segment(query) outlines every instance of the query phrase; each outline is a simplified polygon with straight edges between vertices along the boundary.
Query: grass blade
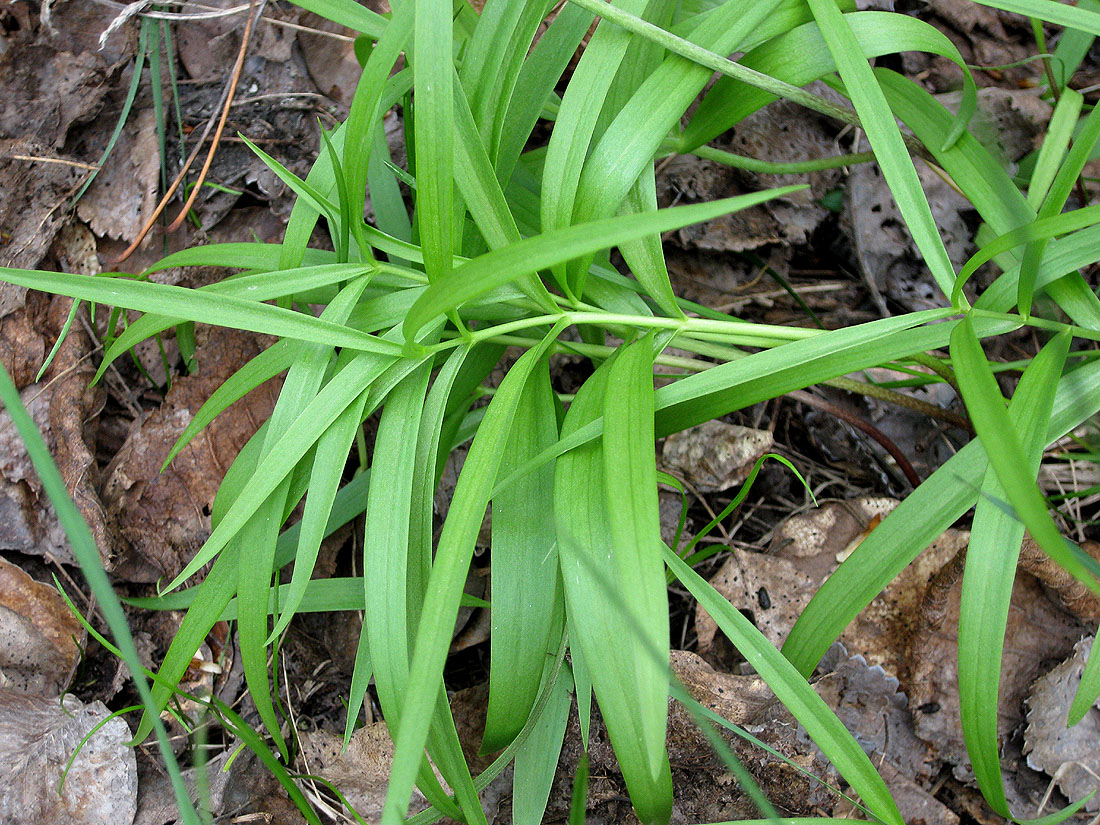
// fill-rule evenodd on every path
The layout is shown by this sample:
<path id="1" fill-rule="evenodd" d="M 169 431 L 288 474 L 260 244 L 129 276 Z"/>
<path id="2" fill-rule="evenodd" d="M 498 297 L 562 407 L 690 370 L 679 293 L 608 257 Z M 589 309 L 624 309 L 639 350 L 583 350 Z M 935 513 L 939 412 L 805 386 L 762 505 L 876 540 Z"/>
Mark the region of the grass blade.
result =
<path id="1" fill-rule="evenodd" d="M 963 579 L 958 632 L 958 685 L 963 733 L 976 778 L 988 803 L 1002 816 L 1011 819 L 1002 783 L 998 734 L 998 701 L 1004 637 L 1020 545 L 1025 526 L 993 503 L 1007 499 L 1007 492 L 994 471 L 987 470 L 976 506 Z M 1049 420 L 1054 395 L 1068 350 L 1069 336 L 1059 335 L 1038 354 L 1022 376 L 1009 412 L 1015 432 L 1021 435 L 1029 475 L 1036 475 L 1045 445 L 1045 422 Z"/>

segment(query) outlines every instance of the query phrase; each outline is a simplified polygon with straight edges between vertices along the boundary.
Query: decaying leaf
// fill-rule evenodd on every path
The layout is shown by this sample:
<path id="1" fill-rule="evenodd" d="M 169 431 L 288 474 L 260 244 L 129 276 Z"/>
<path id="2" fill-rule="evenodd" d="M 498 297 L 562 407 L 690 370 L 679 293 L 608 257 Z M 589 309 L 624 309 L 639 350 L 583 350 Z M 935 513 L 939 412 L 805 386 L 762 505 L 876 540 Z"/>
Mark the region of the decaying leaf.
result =
<path id="1" fill-rule="evenodd" d="M 48 555 L 63 563 L 75 564 L 67 539 L 57 520 L 56 514 L 41 485 L 22 441 L 6 409 L 0 409 L 0 549 L 14 550 L 30 555 Z M 20 392 L 21 400 L 38 428 L 45 435 L 48 445 L 52 442 L 49 417 L 49 394 L 42 384 L 30 384 Z"/>
<path id="2" fill-rule="evenodd" d="M 121 717 L 106 721 L 77 752 L 81 739 L 110 715 L 101 701 L 85 705 L 69 694 L 62 700 L 33 696 L 0 688 L 0 777 L 0 821 L 8 825 L 99 825 L 106 823 L 129 825 L 135 817 L 137 790 L 137 770 L 134 752 L 125 744 L 132 734 Z M 63 771 L 75 751 L 76 755 L 59 794 Z"/>
<path id="3" fill-rule="evenodd" d="M 918 736 L 937 747 L 941 759 L 955 766 L 954 771 L 958 779 L 971 780 L 972 774 L 961 730 L 958 689 L 957 636 L 962 575 L 954 576 L 951 563 L 944 570 L 948 574 L 930 597 L 937 604 L 923 604 L 918 612 L 921 618 L 912 633 L 902 683 L 914 710 L 915 728 Z M 1014 583 L 1004 643 L 998 709 L 998 736 L 1006 736 L 1024 721 L 1023 701 L 1031 685 L 1050 663 L 1068 656 L 1085 631 L 1084 626 L 1052 603 L 1035 577 L 1018 570 Z"/>
<path id="4" fill-rule="evenodd" d="M 70 683 L 81 653 L 80 647 L 86 635 L 85 630 L 54 587 L 36 581 L 21 569 L 0 558 L 0 684 L 26 693 L 37 694 L 47 697 L 60 695 Z"/>
<path id="5" fill-rule="evenodd" d="M 360 728 L 353 735 L 346 750 L 341 752 L 342 740 L 339 736 L 320 730 L 302 735 L 300 760 L 303 771 L 326 779 L 336 786 L 360 816 L 370 821 L 379 821 L 383 807 L 394 751 L 393 743 L 385 723 L 380 720 Z M 419 791 L 414 790 L 410 812 L 417 812 L 428 805 Z"/>
<path id="6" fill-rule="evenodd" d="M 271 414 L 278 388 L 269 383 L 253 391 L 225 411 L 189 444 L 162 474 L 159 470 L 175 441 L 210 394 L 236 370 L 262 349 L 254 334 L 217 328 L 198 328 L 197 372 L 177 379 L 160 408 L 136 422 L 126 442 L 104 472 L 103 499 L 110 517 L 117 519 L 120 532 L 130 546 L 115 572 L 133 581 L 152 581 L 177 574 L 209 534 L 209 509 L 226 470 L 251 435 Z"/>
<path id="7" fill-rule="evenodd" d="M 1100 599 L 1045 553 L 1029 535 L 1025 535 L 1021 548 L 1019 563 L 1021 568 L 1035 577 L 1054 593 L 1065 609 L 1086 623 L 1094 624 L 1100 620 Z M 1090 554 L 1095 559 L 1100 560 L 1100 543 L 1087 540 L 1081 543 L 1081 548 Z"/>
<path id="8" fill-rule="evenodd" d="M 685 247 L 725 252 L 750 250 L 776 243 L 793 246 L 804 243 L 830 213 L 818 202 L 840 179 L 840 170 L 827 170 L 804 175 L 769 175 L 746 172 L 684 154 L 671 160 L 657 181 L 658 195 L 663 204 L 681 200 L 711 200 L 744 191 L 808 182 L 811 188 L 762 205 L 724 216 L 712 221 L 678 230 L 675 235 Z M 734 153 L 772 162 L 787 162 L 821 158 L 835 153 L 833 139 L 824 128 L 818 115 L 786 101 L 780 101 L 757 112 L 736 125 L 731 141 L 718 147 Z"/>
<path id="9" fill-rule="evenodd" d="M 859 263 L 866 279 L 880 294 L 899 303 L 907 309 L 915 311 L 941 305 L 942 296 L 929 274 L 902 219 L 900 212 L 881 172 L 875 164 L 863 164 L 852 169 L 848 182 L 847 216 Z M 923 163 L 916 163 L 916 169 L 950 258 L 956 267 L 962 266 L 969 254 L 972 234 L 963 216 L 973 206 Z"/>
<path id="10" fill-rule="evenodd" d="M 78 203 L 77 212 L 97 235 L 120 239 L 128 243 L 135 240 L 157 204 L 161 161 L 153 110 L 146 107 L 137 112 L 120 136 L 107 163 Z"/>
<path id="11" fill-rule="evenodd" d="M 662 469 L 684 480 L 698 492 L 716 492 L 728 489 L 745 480 L 757 459 L 770 450 L 774 443 L 772 433 L 766 430 L 758 430 L 714 420 L 674 434 L 665 439 L 662 457 Z"/>
<path id="12" fill-rule="evenodd" d="M 1059 787 L 1072 802 L 1090 793 L 1097 793 L 1084 807 L 1092 813 L 1100 809 L 1100 700 L 1091 707 L 1081 721 L 1072 727 L 1067 727 L 1068 712 L 1080 682 L 1085 663 L 1094 646 L 1094 636 L 1080 640 L 1074 647 L 1073 655 L 1036 680 L 1027 697 L 1027 720 L 1025 752 L 1029 766 L 1053 776 Z"/>
<path id="13" fill-rule="evenodd" d="M 780 647 L 794 623 L 822 583 L 850 553 L 878 519 L 891 511 L 897 502 L 887 498 L 864 498 L 832 503 L 788 519 L 776 528 L 768 554 L 731 549 L 729 558 L 710 583 L 736 607 L 752 616 L 755 624 L 773 644 Z M 898 676 L 898 663 L 903 659 L 908 633 L 928 580 L 969 538 L 965 532 L 948 530 L 928 548 L 873 600 L 839 638 L 851 652 L 861 654 L 870 666 L 881 666 L 891 675 Z M 710 616 L 700 608 L 695 615 L 700 652 L 707 652 L 718 630 Z"/>

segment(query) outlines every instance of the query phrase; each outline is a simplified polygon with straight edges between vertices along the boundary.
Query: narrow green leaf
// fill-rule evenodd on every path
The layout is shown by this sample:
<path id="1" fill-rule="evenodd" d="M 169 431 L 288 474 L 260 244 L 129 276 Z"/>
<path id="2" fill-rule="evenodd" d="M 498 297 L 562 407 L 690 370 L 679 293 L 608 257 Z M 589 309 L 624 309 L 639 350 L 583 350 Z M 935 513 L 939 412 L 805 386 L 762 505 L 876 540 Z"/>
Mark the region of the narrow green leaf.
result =
<path id="1" fill-rule="evenodd" d="M 547 650 L 556 650 L 559 641 L 550 637 L 555 621 L 554 608 L 558 566 L 553 517 L 553 466 L 547 465 L 496 494 L 493 499 L 492 534 L 493 569 L 490 650 L 490 690 L 482 750 L 489 752 L 502 748 L 517 735 L 531 711 L 539 690 Z M 557 440 L 557 423 L 548 367 L 546 361 L 533 369 L 519 401 L 505 448 L 500 472 L 507 473 Z"/>
<path id="2" fill-rule="evenodd" d="M 239 298 L 169 285 L 145 283 L 118 279 L 93 278 L 74 274 L 0 268 L 0 280 L 31 288 L 108 305 L 128 308 L 181 320 L 189 320 L 302 340 L 309 342 L 370 352 L 401 355 L 401 345 L 302 313 Z"/>
<path id="3" fill-rule="evenodd" d="M 1002 785 L 998 731 L 998 703 L 1003 644 L 1017 562 L 1024 526 L 1013 515 L 1003 511 L 992 502 L 1005 500 L 1009 495 L 995 472 L 987 469 L 977 501 L 963 579 L 958 634 L 958 671 L 960 708 L 964 738 L 977 780 L 988 803 L 1002 816 L 1012 819 Z M 1023 373 L 1008 415 L 1025 451 L 1026 473 L 1036 475 L 1045 445 L 1046 427 L 1069 345 L 1069 336 L 1064 334 L 1053 338 Z"/>
<path id="4" fill-rule="evenodd" d="M 855 107 L 881 169 L 909 230 L 933 277 L 945 295 L 949 295 L 955 280 L 955 273 L 912 162 L 890 108 L 860 47 L 859 42 L 845 18 L 832 0 L 807 0 Z"/>
<path id="5" fill-rule="evenodd" d="M 713 202 L 676 207 L 649 214 L 627 215 L 547 232 L 489 252 L 455 269 L 450 275 L 431 285 L 410 311 L 403 326 L 409 340 L 431 320 L 498 286 L 512 282 L 522 276 L 588 253 L 603 249 L 655 232 L 659 233 L 706 220 L 805 188 L 796 186 L 764 191 Z"/>
<path id="6" fill-rule="evenodd" d="M 1010 502 L 1032 535 L 1047 554 L 1093 592 L 1100 594 L 1100 582 L 1090 566 L 1074 553 L 1054 523 L 1034 479 L 1027 471 L 1027 464 L 1016 433 L 1012 427 L 995 379 L 982 351 L 974 330 L 973 319 L 968 315 L 951 333 L 951 353 L 962 394 L 978 435 L 985 443 L 998 445 L 996 450 L 987 451 L 990 463 L 1004 487 Z"/>
<path id="7" fill-rule="evenodd" d="M 383 816 L 385 825 L 398 825 L 405 816 L 431 724 L 433 711 L 442 690 L 442 671 L 457 614 L 458 604 L 476 539 L 499 467 L 502 448 L 519 396 L 528 374 L 560 331 L 560 324 L 537 346 L 525 352 L 508 373 L 493 398 L 467 456 L 439 541 L 419 624 L 399 728 L 395 737 L 395 753 Z M 464 808 L 467 816 L 478 813 Z"/>
<path id="8" fill-rule="evenodd" d="M 769 685 L 783 704 L 802 725 L 856 793 L 878 818 L 889 825 L 903 825 L 903 820 L 885 784 L 860 746 L 835 715 L 792 665 L 745 617 L 670 550 L 662 545 L 665 562 L 680 581 L 715 620 L 723 632 Z"/>

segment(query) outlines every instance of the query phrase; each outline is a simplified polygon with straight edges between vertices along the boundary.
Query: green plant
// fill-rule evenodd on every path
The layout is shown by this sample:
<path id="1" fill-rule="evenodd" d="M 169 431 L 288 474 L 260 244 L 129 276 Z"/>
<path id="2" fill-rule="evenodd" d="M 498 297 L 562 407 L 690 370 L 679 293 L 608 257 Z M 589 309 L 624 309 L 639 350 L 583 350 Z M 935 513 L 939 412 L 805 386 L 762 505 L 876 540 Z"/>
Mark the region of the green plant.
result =
<path id="1" fill-rule="evenodd" d="M 476 793 L 489 778 L 470 776 L 447 704 L 441 675 L 474 544 L 487 504 L 493 503 L 493 627 L 486 745 L 516 759 L 517 821 L 538 822 L 553 773 L 572 683 L 585 731 L 594 692 L 639 816 L 646 823 L 668 822 L 672 789 L 664 738 L 668 691 L 667 569 L 699 600 L 820 746 L 878 821 L 900 825 L 898 810 L 870 761 L 805 680 L 832 641 L 867 603 L 940 532 L 974 507 L 975 528 L 964 579 L 960 687 L 967 742 L 984 795 L 997 812 L 1010 817 L 1000 780 L 995 720 L 1000 653 L 1015 558 L 1025 526 L 1053 558 L 1098 593 L 1098 565 L 1059 534 L 1033 479 L 1045 445 L 1100 410 L 1100 365 L 1091 349 L 1070 352 L 1071 342 L 1100 340 L 1100 302 L 1077 270 L 1097 262 L 1099 207 L 1062 211 L 1100 135 L 1100 115 L 1063 84 L 1100 25 L 1093 3 L 1073 7 L 1046 0 L 986 2 L 1067 27 L 1056 118 L 1023 193 L 966 126 L 975 104 L 974 83 L 951 42 L 926 24 L 895 13 L 857 13 L 846 0 L 622 1 L 572 0 L 531 49 L 537 26 L 555 9 L 551 0 L 489 0 L 480 15 L 462 1 L 405 0 L 385 19 L 348 0 L 299 0 L 301 5 L 374 39 L 347 121 L 323 139 L 323 152 L 304 181 L 255 149 L 299 197 L 281 245 L 227 244 L 177 252 L 153 267 L 219 265 L 245 271 L 195 291 L 136 280 L 0 270 L 13 283 L 147 313 L 114 340 L 99 371 L 141 339 L 183 322 L 199 321 L 265 332 L 283 339 L 231 378 L 208 402 L 175 451 L 228 404 L 271 376 L 288 371 L 275 412 L 233 463 L 215 502 L 211 537 L 167 590 L 214 562 L 201 586 L 159 599 L 159 607 L 190 607 L 153 688 L 153 706 L 163 707 L 209 628 L 222 616 L 236 616 L 247 684 L 269 735 L 286 755 L 268 671 L 268 649 L 299 609 L 362 607 L 366 616 L 349 705 L 349 735 L 371 677 L 397 746 L 383 822 L 403 819 L 415 783 L 435 806 L 414 821 L 445 815 L 484 822 Z M 929 363 L 928 352 L 947 347 L 952 358 L 930 362 L 960 388 L 978 437 L 931 476 L 859 546 L 806 609 L 781 653 L 659 540 L 654 439 L 755 403 L 875 365 Z M 665 269 L 659 233 L 789 194 L 793 187 L 658 211 L 652 162 L 674 151 L 738 163 L 704 144 L 779 96 L 861 127 L 944 299 L 943 307 L 832 331 L 751 324 L 676 297 Z M 984 222 L 982 251 L 956 275 L 915 173 L 911 151 L 942 169 L 972 203 Z M 936 51 L 963 67 L 963 105 L 954 116 L 915 83 L 866 59 L 901 50 Z M 1007 410 L 979 342 L 1026 325 L 1052 335 L 1029 365 Z M 322 536 L 365 511 L 364 579 L 334 584 L 309 579 Z M 473 436 L 438 544 L 432 540 L 432 495 L 446 454 Z M 547 361 L 559 353 L 580 353 L 598 366 L 566 410 L 551 388 Z M 383 114 L 398 103 L 404 110 L 410 171 L 398 175 L 381 139 Z M 341 489 L 341 472 L 366 416 L 381 418 L 369 469 Z M 507 345 L 525 349 L 482 409 L 473 403 Z M 963 292 L 968 275 L 991 259 L 1004 273 L 979 296 Z M 559 99 L 554 90 L 596 14 L 603 16 Z M 799 87 L 822 77 L 852 102 L 840 107 Z M 326 219 L 334 252 L 306 247 L 319 217 Z M 525 148 L 539 118 L 555 122 L 546 148 Z M 1035 293 L 1044 291 L 1070 322 L 1034 313 Z M 684 128 L 681 117 L 715 72 L 723 74 Z M 679 369 L 675 382 L 654 391 L 654 363 Z M 455 794 L 448 798 L 424 759 L 425 748 Z M 303 519 L 281 535 L 282 523 L 305 496 Z M 617 246 L 633 277 L 612 268 L 607 250 Z M 368 181 L 378 226 L 361 220 Z M 290 585 L 272 587 L 276 571 L 293 561 Z M 398 180 L 414 183 L 410 222 Z M 148 735 L 157 714 L 146 711 L 137 738 Z M 690 356 L 664 355 L 670 343 Z"/>

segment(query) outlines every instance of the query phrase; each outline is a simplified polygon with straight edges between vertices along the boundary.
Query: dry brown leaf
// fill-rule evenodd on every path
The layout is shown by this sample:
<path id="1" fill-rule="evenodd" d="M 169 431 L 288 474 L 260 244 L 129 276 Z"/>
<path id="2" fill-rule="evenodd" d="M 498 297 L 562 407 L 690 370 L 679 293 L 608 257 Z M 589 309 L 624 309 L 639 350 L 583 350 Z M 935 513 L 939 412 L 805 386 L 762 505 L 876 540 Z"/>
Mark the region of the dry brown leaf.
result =
<path id="1" fill-rule="evenodd" d="M 1096 595 L 1048 556 L 1029 535 L 1025 535 L 1020 552 L 1019 564 L 1021 568 L 1034 576 L 1053 592 L 1064 608 L 1084 622 L 1094 624 L 1100 620 L 1100 599 Z M 1081 542 L 1081 548 L 1100 562 L 1100 543 L 1089 540 Z"/>
<path id="2" fill-rule="evenodd" d="M 305 772 L 323 777 L 333 783 L 361 816 L 370 821 L 378 821 L 383 808 L 394 751 L 393 743 L 385 723 L 378 721 L 358 729 L 353 735 L 346 750 L 342 752 L 342 738 L 322 730 L 301 734 L 300 768 Z M 414 789 L 410 813 L 418 812 L 427 806 L 426 799 Z"/>
<path id="3" fill-rule="evenodd" d="M 758 430 L 714 420 L 669 436 L 665 439 L 661 462 L 661 469 L 684 480 L 698 492 L 719 492 L 730 488 L 744 481 L 756 461 L 773 447 L 774 439 L 770 431 Z"/>
<path id="4" fill-rule="evenodd" d="M 89 386 L 95 372 L 95 364 L 87 357 L 93 350 L 92 340 L 77 321 L 62 343 L 46 376 L 50 383 L 50 428 L 53 440 L 50 446 L 56 463 L 68 490 L 91 532 L 104 565 L 108 570 L 112 570 L 119 543 L 114 527 L 108 520 L 98 493 L 99 471 L 95 458 L 98 417 L 107 396 L 101 385 L 94 388 Z M 68 314 L 72 300 L 59 296 L 52 301 L 49 316 L 50 326 L 59 332 Z"/>
<path id="5" fill-rule="evenodd" d="M 134 752 L 125 744 L 132 735 L 121 717 L 108 720 L 109 712 L 100 701 L 85 705 L 69 694 L 61 701 L 0 689 L 0 777 L 0 821 L 8 825 L 103 825 L 130 825 L 135 816 L 137 791 L 137 772 Z M 105 721 L 76 754 L 60 795 L 58 790 L 66 764 L 76 751 L 82 739 L 100 723 Z"/>
<path id="6" fill-rule="evenodd" d="M 143 108 L 136 112 L 119 137 L 108 161 L 77 205 L 77 211 L 81 219 L 87 222 L 96 235 L 119 239 L 128 243 L 136 239 L 157 204 L 161 161 L 153 108 Z"/>
<path id="7" fill-rule="evenodd" d="M 211 393 L 237 369 L 262 350 L 257 335 L 220 328 L 201 327 L 196 331 L 198 369 L 194 374 L 178 378 L 160 409 L 136 422 L 128 439 L 104 472 L 103 499 L 111 518 L 117 518 L 120 532 L 129 545 L 115 573 L 130 580 L 150 582 L 177 574 L 209 534 L 209 511 L 222 478 L 239 451 L 273 409 L 279 386 L 269 382 L 235 403 L 198 435 L 162 474 L 159 470 L 175 441 Z"/>
<path id="8" fill-rule="evenodd" d="M 804 243 L 830 213 L 819 202 L 822 196 L 840 180 L 840 170 L 827 170 L 806 175 L 765 175 L 745 172 L 689 155 L 674 157 L 658 178 L 658 195 L 663 204 L 683 200 L 711 200 L 742 192 L 794 183 L 810 183 L 810 189 L 699 225 L 679 230 L 675 235 L 684 246 L 717 251 L 745 251 L 776 243 L 798 245 Z M 785 162 L 821 158 L 835 153 L 832 138 L 817 115 L 785 101 L 779 101 L 757 112 L 736 125 L 731 142 L 719 147 L 734 153 L 768 161 Z"/>
<path id="9" fill-rule="evenodd" d="M 0 549 L 14 550 L 31 555 L 45 555 L 65 564 L 76 564 L 67 540 L 55 512 L 41 485 L 22 440 L 7 411 L 0 408 Z M 20 399 L 49 446 L 54 445 L 49 416 L 51 392 L 44 384 L 30 384 L 21 391 Z"/>
<path id="10" fill-rule="evenodd" d="M 942 297 L 905 226 L 898 208 L 881 172 L 875 164 L 862 164 L 852 168 L 847 187 L 847 221 L 864 277 L 883 295 L 914 311 L 940 305 Z M 917 163 L 916 169 L 950 258 L 957 268 L 964 263 L 970 252 L 972 234 L 962 215 L 974 207 L 923 163 Z"/>
<path id="11" fill-rule="evenodd" d="M 750 613 L 759 629 L 775 646 L 781 646 L 791 627 L 820 586 L 867 531 L 873 520 L 891 512 L 897 501 L 883 498 L 863 498 L 845 502 L 830 502 L 821 507 L 790 518 L 776 528 L 769 553 L 764 554 L 732 549 L 729 557 L 710 583 L 737 608 Z M 929 578 L 968 541 L 966 533 L 949 529 L 884 589 L 839 638 L 851 653 L 862 655 L 871 666 L 881 666 L 894 676 L 903 656 L 911 622 Z M 707 652 L 715 637 L 717 626 L 701 607 L 695 613 L 700 652 Z"/>
<path id="12" fill-rule="evenodd" d="M 354 31 L 307 11 L 298 22 L 316 31 L 300 31 L 297 36 L 305 64 L 311 78 L 322 93 L 338 103 L 349 106 L 363 71 L 354 52 L 353 42 L 332 37 L 325 33 L 333 33 L 353 38 L 358 35 Z"/>
<path id="13" fill-rule="evenodd" d="M 1026 701 L 1028 707 L 1025 752 L 1030 766 L 1055 778 L 1059 787 L 1072 803 L 1090 793 L 1100 792 L 1100 699 L 1089 709 L 1082 720 L 1072 727 L 1067 727 L 1068 712 L 1080 682 L 1085 663 L 1094 647 L 1094 636 L 1077 642 L 1071 656 L 1038 679 L 1032 687 Z M 1092 812 L 1100 810 L 1100 793 L 1085 804 L 1085 810 Z"/>
<path id="14" fill-rule="evenodd" d="M 80 646 L 86 637 L 86 631 L 54 587 L 34 580 L 19 567 L 0 558 L 0 683 L 19 691 L 50 697 L 60 695 L 70 683 L 81 654 Z"/>
<path id="15" fill-rule="evenodd" d="M 961 730 L 958 692 L 957 637 L 962 577 L 954 575 L 959 565 L 949 563 L 918 612 L 921 621 L 913 628 L 906 662 L 908 666 L 902 682 L 914 711 L 915 729 L 918 736 L 937 747 L 939 756 L 953 765 L 956 777 L 965 781 L 973 778 Z M 1023 701 L 1031 685 L 1050 661 L 1066 658 L 1085 631 L 1083 626 L 1051 602 L 1037 580 L 1025 572 L 1018 571 L 1015 579 L 1004 642 L 998 710 L 998 735 L 1004 737 L 1024 722 Z"/>

